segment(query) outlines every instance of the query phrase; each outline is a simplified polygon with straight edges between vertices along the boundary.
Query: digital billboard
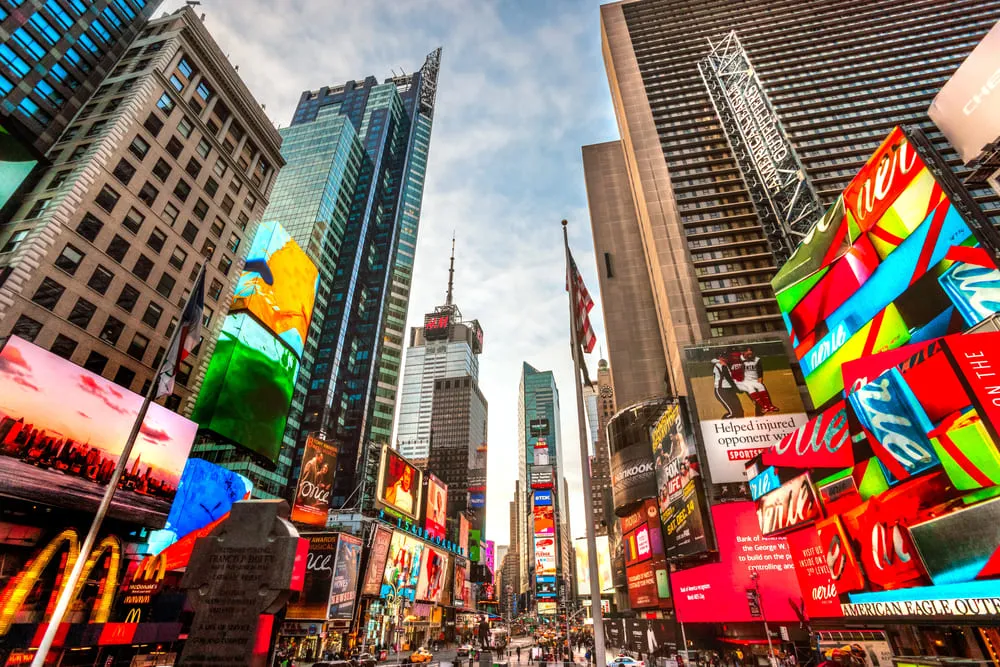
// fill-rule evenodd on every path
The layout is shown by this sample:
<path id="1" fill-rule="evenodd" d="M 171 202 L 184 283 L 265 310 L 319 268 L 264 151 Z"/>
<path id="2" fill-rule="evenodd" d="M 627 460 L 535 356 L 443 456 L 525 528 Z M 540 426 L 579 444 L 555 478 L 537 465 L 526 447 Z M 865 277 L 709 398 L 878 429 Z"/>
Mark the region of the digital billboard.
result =
<path id="1" fill-rule="evenodd" d="M 170 508 L 163 531 L 156 533 L 169 533 L 169 535 L 158 535 L 159 548 L 164 548 L 177 539 L 204 527 L 225 516 L 235 502 L 249 498 L 253 485 L 246 477 L 223 467 L 198 458 L 189 458 L 184 467 L 173 503 Z"/>
<path id="2" fill-rule="evenodd" d="M 0 122 L 0 208 L 5 205 L 29 175 L 38 162 L 29 149 Z"/>
<path id="3" fill-rule="evenodd" d="M 459 531 L 458 542 L 460 550 L 463 554 L 469 555 L 469 543 L 470 523 L 464 514 L 460 514 L 458 519 L 459 527 Z"/>
<path id="4" fill-rule="evenodd" d="M 361 593 L 365 595 L 378 596 L 380 592 L 393 533 L 391 529 L 376 524 L 374 531 L 371 547 L 367 554 L 368 558 L 365 577 Z"/>
<path id="5" fill-rule="evenodd" d="M 746 481 L 745 464 L 808 420 L 783 344 L 779 341 L 763 341 L 718 346 L 689 348 L 685 350 L 685 370 L 700 424 L 711 481 L 716 484 Z"/>
<path id="6" fill-rule="evenodd" d="M 459 558 L 455 560 L 454 573 L 453 600 L 453 605 L 457 608 L 465 607 L 469 601 L 466 596 L 466 592 L 468 577 L 468 561 Z"/>
<path id="7" fill-rule="evenodd" d="M 631 405 L 619 411 L 607 424 L 607 434 L 610 457 L 610 471 L 614 509 L 617 516 L 624 516 L 645 500 L 656 497 L 656 475 L 650 438 L 653 426 L 661 415 L 663 400 L 651 400 Z"/>
<path id="8" fill-rule="evenodd" d="M 745 595 L 746 589 L 754 588 L 753 571 L 759 575 L 760 600 L 768 622 L 798 622 L 789 600 L 799 601 L 802 597 L 793 572 L 792 557 L 784 537 L 764 537 L 760 532 L 754 502 L 732 502 L 711 506 L 719 553 L 719 562 L 696 566 L 671 573 L 674 606 L 678 621 L 715 623 L 759 621 L 751 612 Z"/>
<path id="9" fill-rule="evenodd" d="M 557 614 L 557 607 L 558 603 L 553 601 L 537 601 L 537 612 L 539 616 L 553 616 Z"/>
<path id="10" fill-rule="evenodd" d="M 331 592 L 329 602 L 328 619 L 350 620 L 352 618 L 357 595 L 362 542 L 360 538 L 351 535 L 340 533 L 339 537 L 336 556 L 332 568 L 333 572 Z"/>
<path id="11" fill-rule="evenodd" d="M 311 319 L 319 277 L 318 269 L 299 246 L 277 221 L 263 221 L 258 227 L 235 289 L 230 312 L 248 311 L 267 329 L 280 339 L 301 358 Z"/>
<path id="12" fill-rule="evenodd" d="M 403 532 L 395 531 L 391 539 L 380 594 L 384 598 L 390 595 L 394 595 L 413 601 L 418 583 L 423 552 L 425 547 L 424 543 L 409 536 Z"/>
<path id="13" fill-rule="evenodd" d="M 334 565 L 337 555 L 338 533 L 323 533 L 321 534 L 303 534 L 309 543 L 303 589 L 299 592 L 294 593 L 286 608 L 286 618 L 296 620 L 314 620 L 325 621 L 327 618 L 333 582 Z"/>
<path id="14" fill-rule="evenodd" d="M 327 522 L 330 492 L 336 475 L 338 447 L 310 434 L 307 438 L 303 452 L 301 470 L 290 517 L 293 523 L 324 528 Z"/>
<path id="15" fill-rule="evenodd" d="M 495 573 L 496 568 L 495 557 L 495 542 L 490 540 L 482 540 L 482 562 L 487 568 L 491 576 Z"/>
<path id="16" fill-rule="evenodd" d="M 556 560 L 555 539 L 551 537 L 534 537 L 535 573 L 536 577 L 543 576 L 555 576 L 557 564 Z"/>
<path id="17" fill-rule="evenodd" d="M 0 352 L 0 495 L 63 508 L 95 513 L 144 399 L 108 380 L 12 335 Z M 195 423 L 157 404 L 150 404 L 109 512 L 112 517 L 156 528 L 163 527 L 176 493 L 197 428 Z"/>
<path id="18" fill-rule="evenodd" d="M 609 540 L 608 535 L 598 535 L 596 539 L 598 574 L 600 585 L 600 591 L 602 595 L 613 595 L 614 589 Z M 586 538 L 577 538 L 574 545 L 575 551 L 578 595 L 590 597 L 589 555 L 588 546 Z"/>
<path id="19" fill-rule="evenodd" d="M 226 316 L 191 417 L 199 426 L 239 445 L 272 462 L 277 460 L 299 364 L 297 356 L 251 317 L 243 312 Z"/>
<path id="20" fill-rule="evenodd" d="M 425 529 L 429 536 L 444 539 L 447 519 L 447 499 L 448 487 L 438 478 L 432 474 L 428 474 L 427 487 L 427 498 L 425 514 Z"/>
<path id="21" fill-rule="evenodd" d="M 425 545 L 421 555 L 421 562 L 415 596 L 416 600 L 435 602 L 439 602 L 446 584 L 445 578 L 448 568 L 448 557 L 446 553 Z"/>
<path id="22" fill-rule="evenodd" d="M 377 499 L 379 503 L 413 520 L 417 519 L 422 493 L 422 471 L 404 458 L 399 453 L 385 445 L 382 452 L 377 487 Z"/>
<path id="23" fill-rule="evenodd" d="M 684 558 L 707 551 L 709 546 L 704 513 L 707 506 L 700 474 L 693 435 L 686 426 L 686 411 L 684 402 L 669 402 L 664 405 L 663 413 L 655 425 L 651 436 L 658 491 L 658 500 L 660 519 L 663 531 L 664 554 L 667 559 Z"/>
<path id="24" fill-rule="evenodd" d="M 814 405 L 820 409 L 842 397 L 844 388 L 841 368 L 845 362 L 914 343 L 923 343 L 937 337 L 966 330 L 993 314 L 1000 306 L 996 293 L 1000 272 L 981 239 L 995 236 L 981 212 L 965 206 L 966 194 L 956 185 L 936 179 L 923 158 L 937 160 L 923 134 L 896 126 L 844 191 L 842 196 L 816 225 L 771 281 Z M 954 203 L 960 201 L 963 214 Z"/>
<path id="25" fill-rule="evenodd" d="M 539 536 L 550 536 L 555 534 L 555 522 L 554 507 L 550 505 L 536 505 L 533 509 L 533 522 L 534 535 Z"/>
<path id="26" fill-rule="evenodd" d="M 984 332 L 950 336 L 872 356 L 844 366 L 844 381 L 851 390 L 845 403 L 856 462 L 821 479 L 817 471 L 795 467 L 777 468 L 787 485 L 811 483 L 812 488 L 795 492 L 795 497 L 776 504 L 792 509 L 792 516 L 811 519 L 789 523 L 785 532 L 808 613 L 814 617 L 901 618 L 916 615 L 938 619 L 994 615 L 1000 591 L 1000 569 L 994 555 L 1000 551 L 1000 415 L 995 401 L 1000 387 L 995 379 L 1000 363 L 1000 332 Z"/>
<path id="27" fill-rule="evenodd" d="M 670 608 L 670 593 L 668 567 L 665 559 L 657 500 L 647 499 L 637 509 L 619 520 L 623 536 L 625 570 L 630 604 L 633 609 L 652 608 Z"/>

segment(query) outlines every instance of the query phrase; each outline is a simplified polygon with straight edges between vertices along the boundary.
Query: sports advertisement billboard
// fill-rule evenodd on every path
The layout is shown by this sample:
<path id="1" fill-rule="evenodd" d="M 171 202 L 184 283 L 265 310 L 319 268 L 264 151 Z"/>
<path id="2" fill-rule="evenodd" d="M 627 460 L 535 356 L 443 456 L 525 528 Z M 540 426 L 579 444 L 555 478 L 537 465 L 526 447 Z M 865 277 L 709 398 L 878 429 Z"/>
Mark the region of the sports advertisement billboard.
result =
<path id="1" fill-rule="evenodd" d="M 778 468 L 778 475 L 791 481 L 757 500 L 764 503 L 790 485 L 812 485 L 774 504 L 794 521 L 782 520 L 808 613 L 814 617 L 903 618 L 915 615 L 938 619 L 993 615 L 1000 592 L 1000 568 L 994 555 L 1000 551 L 1000 414 L 996 405 L 996 372 L 1000 365 L 1000 332 L 984 332 L 950 336 L 872 356 L 844 366 L 844 379 L 851 390 L 845 405 L 855 463 L 840 470 L 823 473 L 792 467 Z"/>
<path id="2" fill-rule="evenodd" d="M 235 289 L 230 313 L 246 311 L 301 358 L 311 319 L 319 277 L 318 268 L 278 222 L 264 220 L 258 227 Z"/>
<path id="3" fill-rule="evenodd" d="M 922 343 L 944 335 L 963 331 L 992 315 L 1000 306 L 996 293 L 1000 272 L 981 239 L 996 236 L 980 212 L 964 206 L 966 195 L 959 186 L 936 178 L 922 156 L 933 162 L 937 159 L 925 138 L 919 132 L 896 127 L 771 281 L 814 406 L 822 409 L 843 396 L 842 366 L 846 362 L 913 343 Z M 953 200 L 960 201 L 970 218 L 959 212 Z"/>
<path id="4" fill-rule="evenodd" d="M 417 515 L 420 505 L 422 490 L 422 471 L 404 458 L 399 453 L 384 444 L 380 463 L 376 499 L 382 506 L 395 511 L 413 520 L 417 520 Z"/>
<path id="5" fill-rule="evenodd" d="M 428 474 L 427 485 L 427 498 L 425 514 L 425 530 L 429 536 L 444 539 L 447 516 L 447 499 L 448 487 L 438 478 L 432 474 Z"/>
<path id="6" fill-rule="evenodd" d="M 686 424 L 686 408 L 684 402 L 666 402 L 662 414 L 653 429 L 651 437 L 658 490 L 659 513 L 663 531 L 664 554 L 667 559 L 684 558 L 707 551 L 709 546 L 706 530 L 707 521 L 704 513 L 707 506 L 695 449 L 695 441 Z"/>
<path id="7" fill-rule="evenodd" d="M 328 619 L 348 620 L 352 618 L 357 595 L 362 542 L 360 538 L 351 535 L 340 533 L 339 537 L 336 556 L 333 565 L 332 588 L 329 602 Z"/>
<path id="8" fill-rule="evenodd" d="M 689 348 L 685 350 L 685 369 L 691 397 L 697 412 L 711 481 L 716 484 L 746 481 L 745 464 L 808 420 L 782 341 L 763 341 L 718 346 Z"/>
<path id="9" fill-rule="evenodd" d="M 386 567 L 386 563 L 393 534 L 392 530 L 385 527 L 376 525 L 369 552 L 365 578 L 362 589 L 361 595 L 379 596 Z"/>
<path id="10" fill-rule="evenodd" d="M 338 533 L 323 533 L 321 534 L 302 534 L 309 542 L 304 583 L 302 591 L 293 594 L 287 605 L 286 618 L 296 620 L 316 620 L 323 621 L 327 619 L 333 582 L 334 563 L 337 555 Z"/>
<path id="11" fill-rule="evenodd" d="M 307 438 L 303 453 L 301 470 L 290 517 L 294 523 L 310 526 L 325 527 L 329 508 L 329 495 L 336 475 L 338 447 L 310 434 Z"/>
<path id="12" fill-rule="evenodd" d="M 596 539 L 598 573 L 601 595 L 613 595 L 614 589 L 609 540 L 608 535 L 598 535 Z M 589 552 L 586 538 L 577 538 L 574 544 L 577 578 L 577 591 L 580 596 L 590 597 Z"/>
<path id="13" fill-rule="evenodd" d="M 448 557 L 446 553 L 425 545 L 422 553 L 419 574 L 415 594 L 415 600 L 434 602 L 439 602 L 446 584 L 445 578 L 448 568 Z"/>
<path id="14" fill-rule="evenodd" d="M 552 537 L 534 537 L 535 573 L 536 577 L 549 576 L 556 576 L 556 560 L 555 539 Z"/>
<path id="15" fill-rule="evenodd" d="M 760 621 L 751 612 L 745 594 L 746 590 L 754 588 L 753 572 L 757 573 L 764 614 L 769 622 L 798 622 L 797 617 L 788 600 L 799 601 L 802 597 L 793 572 L 792 558 L 784 537 L 765 537 L 761 534 L 753 502 L 733 502 L 712 506 L 711 510 L 717 537 L 720 561 L 672 572 L 671 579 L 677 621 L 715 623 Z"/>
<path id="16" fill-rule="evenodd" d="M 390 595 L 395 595 L 413 601 L 419 579 L 422 555 L 426 545 L 402 532 L 395 531 L 390 542 L 380 594 L 383 598 Z"/>
<path id="17" fill-rule="evenodd" d="M 0 495 L 58 507 L 95 513 L 144 398 L 16 336 L 10 336 L 0 353 Z M 198 427 L 193 422 L 155 403 L 149 407 L 109 512 L 115 518 L 157 528 L 163 527 L 175 495 Z"/>
<path id="18" fill-rule="evenodd" d="M 241 446 L 272 462 L 277 460 L 299 364 L 297 355 L 245 312 L 226 316 L 191 417 L 199 426 Z"/>

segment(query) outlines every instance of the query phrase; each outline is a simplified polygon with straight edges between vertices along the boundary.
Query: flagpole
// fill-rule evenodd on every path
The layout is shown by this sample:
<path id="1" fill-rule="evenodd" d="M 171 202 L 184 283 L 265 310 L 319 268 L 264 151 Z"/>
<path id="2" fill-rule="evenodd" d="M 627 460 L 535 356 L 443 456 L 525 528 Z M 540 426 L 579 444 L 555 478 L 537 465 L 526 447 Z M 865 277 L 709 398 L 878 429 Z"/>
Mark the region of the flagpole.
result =
<path id="1" fill-rule="evenodd" d="M 62 587 L 56 606 L 37 651 L 31 663 L 31 667 L 43 667 L 75 592 L 85 564 L 90 557 L 99 531 L 109 509 L 147 412 L 159 385 L 159 379 L 169 355 L 165 355 L 153 377 L 113 473 L 106 487 L 104 494 L 76 560 L 68 578 Z M 170 350 L 175 345 L 183 327 L 179 321 L 165 350 Z M 205 268 L 204 264 L 194 285 L 204 278 Z M 188 298 L 195 298 L 194 291 Z"/>
<path id="2" fill-rule="evenodd" d="M 596 532 L 592 500 L 592 491 L 584 407 L 581 380 L 581 371 L 580 346 L 578 338 L 577 315 L 575 309 L 574 298 L 577 288 L 572 280 L 571 271 L 571 257 L 568 243 L 567 220 L 562 220 L 564 238 L 567 284 L 569 288 L 569 307 L 571 330 L 571 347 L 574 363 L 574 383 L 576 391 L 576 397 L 581 463 L 581 473 L 583 490 L 590 585 L 591 606 L 592 610 L 595 652 L 594 659 L 596 667 L 606 666 L 600 583 L 597 559 Z"/>

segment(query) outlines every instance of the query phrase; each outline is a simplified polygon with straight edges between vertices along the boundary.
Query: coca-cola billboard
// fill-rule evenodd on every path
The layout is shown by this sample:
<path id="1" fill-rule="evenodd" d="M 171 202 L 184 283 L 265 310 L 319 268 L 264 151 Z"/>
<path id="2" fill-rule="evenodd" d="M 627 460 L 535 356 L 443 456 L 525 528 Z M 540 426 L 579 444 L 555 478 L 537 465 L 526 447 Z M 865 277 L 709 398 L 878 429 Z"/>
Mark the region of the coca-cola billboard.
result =
<path id="1" fill-rule="evenodd" d="M 335 478 L 337 463 L 338 447 L 311 435 L 307 439 L 303 452 L 301 470 L 291 513 L 291 520 L 295 523 L 309 526 L 326 527 L 330 493 Z"/>

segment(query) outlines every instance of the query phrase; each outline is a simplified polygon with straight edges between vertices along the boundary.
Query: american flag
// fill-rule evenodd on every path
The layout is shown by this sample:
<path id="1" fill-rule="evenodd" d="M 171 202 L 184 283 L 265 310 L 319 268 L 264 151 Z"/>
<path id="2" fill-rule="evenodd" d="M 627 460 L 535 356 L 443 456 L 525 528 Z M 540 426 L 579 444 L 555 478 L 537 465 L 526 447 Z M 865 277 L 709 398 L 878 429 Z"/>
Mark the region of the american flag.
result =
<path id="1" fill-rule="evenodd" d="M 155 398 L 169 395 L 173 392 L 176 374 L 182 361 L 186 358 L 201 339 L 201 332 L 204 309 L 204 288 L 205 268 L 203 267 L 195 283 L 178 324 L 178 329 L 166 354 L 160 369 L 158 377 Z"/>
<path id="2" fill-rule="evenodd" d="M 569 257 L 570 271 L 567 289 L 571 293 L 576 331 L 576 339 L 586 353 L 591 353 L 596 344 L 596 336 L 589 318 L 589 312 L 595 307 L 575 262 L 570 252 Z"/>

